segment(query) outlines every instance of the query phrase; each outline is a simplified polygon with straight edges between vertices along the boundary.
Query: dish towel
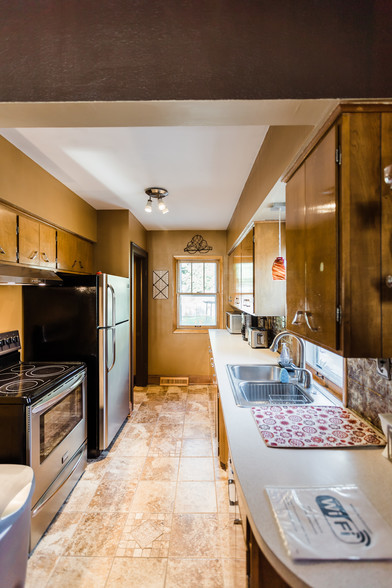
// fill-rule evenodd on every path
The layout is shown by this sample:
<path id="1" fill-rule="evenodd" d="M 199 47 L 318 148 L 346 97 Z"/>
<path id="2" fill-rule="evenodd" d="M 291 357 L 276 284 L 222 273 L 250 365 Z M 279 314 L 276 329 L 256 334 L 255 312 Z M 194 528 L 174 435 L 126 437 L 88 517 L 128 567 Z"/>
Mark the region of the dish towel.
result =
<path id="1" fill-rule="evenodd" d="M 289 448 L 309 448 L 371 446 L 384 446 L 386 442 L 385 438 L 368 424 L 357 417 L 347 409 L 333 406 L 286 406 L 272 405 L 263 407 L 252 407 L 252 412 L 260 433 L 268 447 Z"/>

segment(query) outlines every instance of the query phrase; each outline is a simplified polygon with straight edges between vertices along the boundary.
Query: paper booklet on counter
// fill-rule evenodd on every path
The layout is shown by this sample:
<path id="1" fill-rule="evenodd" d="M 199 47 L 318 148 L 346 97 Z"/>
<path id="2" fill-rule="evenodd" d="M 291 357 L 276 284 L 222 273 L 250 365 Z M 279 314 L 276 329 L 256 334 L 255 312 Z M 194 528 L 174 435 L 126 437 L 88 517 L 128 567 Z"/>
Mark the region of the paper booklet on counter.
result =
<path id="1" fill-rule="evenodd" d="M 278 487 L 265 487 L 270 500 L 281 534 L 290 557 L 294 560 L 371 560 L 392 559 L 392 528 L 387 524 L 358 487 L 354 485 L 328 487 L 300 487 L 296 488 Z"/>

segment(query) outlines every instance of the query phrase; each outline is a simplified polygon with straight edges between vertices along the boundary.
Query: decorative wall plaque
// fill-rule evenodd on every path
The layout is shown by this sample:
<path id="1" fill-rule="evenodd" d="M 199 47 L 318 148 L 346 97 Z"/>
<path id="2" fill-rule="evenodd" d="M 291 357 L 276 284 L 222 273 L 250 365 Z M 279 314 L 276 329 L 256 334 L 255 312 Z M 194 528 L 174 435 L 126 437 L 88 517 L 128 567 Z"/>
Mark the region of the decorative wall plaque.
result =
<path id="1" fill-rule="evenodd" d="M 169 270 L 153 270 L 153 299 L 168 299 L 169 274 Z"/>
<path id="2" fill-rule="evenodd" d="M 208 245 L 206 240 L 200 235 L 196 234 L 187 245 L 183 251 L 191 254 L 202 253 L 207 253 L 212 250 L 212 246 Z"/>

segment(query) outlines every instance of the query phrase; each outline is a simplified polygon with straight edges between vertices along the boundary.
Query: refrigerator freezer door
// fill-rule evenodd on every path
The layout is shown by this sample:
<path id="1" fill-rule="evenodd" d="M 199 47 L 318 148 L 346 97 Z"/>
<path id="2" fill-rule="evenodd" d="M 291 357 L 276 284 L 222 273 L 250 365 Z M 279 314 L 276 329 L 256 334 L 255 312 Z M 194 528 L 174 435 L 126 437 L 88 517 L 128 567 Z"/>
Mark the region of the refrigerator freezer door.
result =
<path id="1" fill-rule="evenodd" d="M 130 313 L 130 283 L 128 278 L 114 276 L 107 274 L 98 274 L 98 327 L 102 328 L 114 326 L 129 319 Z"/>
<path id="2" fill-rule="evenodd" d="M 108 447 L 129 413 L 129 320 L 113 328 L 98 329 L 99 337 L 99 449 L 103 450 Z"/>

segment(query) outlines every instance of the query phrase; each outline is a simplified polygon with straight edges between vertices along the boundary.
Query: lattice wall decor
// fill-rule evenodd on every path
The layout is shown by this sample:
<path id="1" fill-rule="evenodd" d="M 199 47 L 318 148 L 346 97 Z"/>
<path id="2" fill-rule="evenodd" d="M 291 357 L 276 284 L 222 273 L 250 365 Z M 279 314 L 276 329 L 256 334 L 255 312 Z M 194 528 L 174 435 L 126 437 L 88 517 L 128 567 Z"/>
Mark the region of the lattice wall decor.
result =
<path id="1" fill-rule="evenodd" d="M 153 299 L 168 299 L 169 275 L 169 270 L 153 270 Z"/>
<path id="2" fill-rule="evenodd" d="M 191 254 L 200 253 L 207 253 L 212 250 L 212 246 L 209 246 L 206 240 L 201 236 L 203 235 L 196 234 L 187 244 L 183 251 Z"/>

